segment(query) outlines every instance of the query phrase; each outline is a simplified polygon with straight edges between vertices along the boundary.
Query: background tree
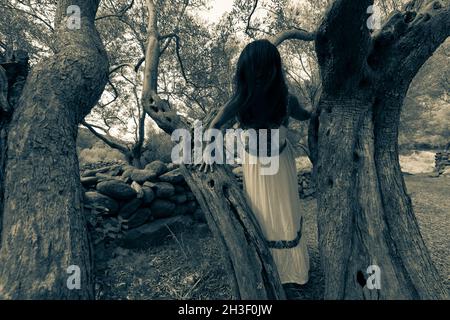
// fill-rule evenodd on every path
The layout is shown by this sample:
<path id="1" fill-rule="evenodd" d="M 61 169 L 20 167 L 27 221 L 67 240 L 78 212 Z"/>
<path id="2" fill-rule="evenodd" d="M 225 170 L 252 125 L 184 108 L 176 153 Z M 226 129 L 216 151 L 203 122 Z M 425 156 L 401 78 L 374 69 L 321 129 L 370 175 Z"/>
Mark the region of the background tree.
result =
<path id="1" fill-rule="evenodd" d="M 448 124 L 450 121 L 450 111 L 448 94 L 449 90 L 450 68 L 446 67 L 450 65 L 450 40 L 446 40 L 434 53 L 432 57 L 424 64 L 412 82 L 407 94 L 401 116 L 399 138 L 400 149 L 442 149 L 450 140 L 450 132 Z"/>

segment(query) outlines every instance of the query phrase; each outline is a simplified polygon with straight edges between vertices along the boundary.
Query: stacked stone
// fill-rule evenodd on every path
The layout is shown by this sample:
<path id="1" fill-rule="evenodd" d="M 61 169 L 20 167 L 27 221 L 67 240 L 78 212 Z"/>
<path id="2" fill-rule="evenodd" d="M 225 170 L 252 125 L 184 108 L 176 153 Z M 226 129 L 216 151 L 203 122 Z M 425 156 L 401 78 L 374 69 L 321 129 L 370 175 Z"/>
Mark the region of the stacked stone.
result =
<path id="1" fill-rule="evenodd" d="M 179 169 L 171 164 L 166 164 L 160 161 L 154 161 L 141 170 L 128 165 L 119 164 L 88 170 L 81 173 L 81 183 L 85 189 L 84 198 L 85 209 L 95 213 L 98 219 L 92 223 L 96 227 L 100 225 L 104 229 L 121 230 L 121 239 L 123 246 L 134 247 L 143 247 L 152 243 L 161 242 L 166 234 L 172 231 L 170 227 L 174 228 L 180 224 L 185 224 L 196 220 L 204 222 L 204 217 L 194 196 L 187 185 Z"/>
<path id="2" fill-rule="evenodd" d="M 438 152 L 435 157 L 435 164 L 437 172 L 440 175 L 444 174 L 444 173 L 449 171 L 450 167 L 450 151 L 448 152 Z"/>
<path id="3" fill-rule="evenodd" d="M 80 166 L 80 171 L 83 173 L 90 170 L 101 169 L 111 167 L 117 165 L 123 165 L 123 161 L 118 160 L 116 161 L 101 161 L 94 163 L 88 163 L 81 165 Z"/>
<path id="4" fill-rule="evenodd" d="M 119 241 L 119 245 L 130 248 L 144 248 L 154 244 L 159 244 L 168 236 L 180 229 L 197 222 L 205 223 L 204 215 L 180 171 L 176 166 L 158 161 L 154 161 L 141 170 L 126 164 L 113 162 L 93 165 L 84 167 L 81 172 L 81 182 L 84 188 L 84 207 L 87 214 L 89 224 L 94 232 L 94 242 L 100 242 L 106 238 Z M 315 197 L 315 188 L 310 171 L 300 171 L 298 175 L 299 194 L 302 199 Z M 242 166 L 232 168 L 239 184 L 242 188 Z"/>
<path id="5" fill-rule="evenodd" d="M 298 174 L 299 194 L 301 199 L 303 199 L 314 198 L 316 194 L 316 188 L 313 178 L 312 180 L 312 175 L 311 171 L 299 171 Z"/>

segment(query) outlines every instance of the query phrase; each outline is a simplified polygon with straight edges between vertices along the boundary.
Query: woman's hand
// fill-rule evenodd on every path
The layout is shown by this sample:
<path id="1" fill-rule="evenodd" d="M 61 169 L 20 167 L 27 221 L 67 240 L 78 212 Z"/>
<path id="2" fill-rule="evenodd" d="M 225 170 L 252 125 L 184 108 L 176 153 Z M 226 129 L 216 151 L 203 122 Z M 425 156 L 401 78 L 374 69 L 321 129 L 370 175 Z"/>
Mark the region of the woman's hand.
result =
<path id="1" fill-rule="evenodd" d="M 222 108 L 218 112 L 209 125 L 208 129 L 220 129 L 228 122 L 234 117 L 235 117 L 238 110 L 237 105 L 231 100 Z M 198 171 L 206 173 L 213 172 L 216 165 L 212 160 L 205 161 L 205 159 L 202 155 L 202 163 L 193 165 L 194 167 L 198 167 Z M 211 139 L 206 139 L 209 140 Z"/>
<path id="2" fill-rule="evenodd" d="M 214 159 L 213 159 L 209 153 L 206 153 L 205 155 L 205 150 L 203 150 L 202 158 L 202 162 L 198 165 L 198 170 L 206 174 L 209 172 L 213 173 L 216 164 Z"/>
<path id="3" fill-rule="evenodd" d="M 209 170 L 211 174 L 212 172 L 213 174 L 215 165 L 214 163 L 210 164 L 205 163 L 207 162 L 202 162 L 204 163 L 200 164 L 198 170 L 206 174 L 207 174 Z"/>
<path id="4" fill-rule="evenodd" d="M 304 121 L 310 119 L 312 115 L 311 112 L 306 109 L 302 106 L 300 104 L 297 97 L 291 94 L 289 98 L 290 116 L 299 121 Z"/>
<path id="5" fill-rule="evenodd" d="M 209 172 L 213 173 L 214 171 L 215 166 L 215 162 L 212 158 L 211 155 L 205 154 L 205 149 L 203 146 L 203 150 L 201 155 L 201 159 L 198 159 L 198 158 L 193 161 L 195 162 L 190 164 L 187 166 L 191 169 L 197 170 L 206 174 Z"/>
<path id="6" fill-rule="evenodd" d="M 206 174 L 207 174 L 209 170 L 210 173 L 213 173 L 215 168 L 215 163 L 207 163 L 207 162 L 203 160 L 200 164 L 192 164 L 188 165 L 189 168 L 197 170 Z"/>

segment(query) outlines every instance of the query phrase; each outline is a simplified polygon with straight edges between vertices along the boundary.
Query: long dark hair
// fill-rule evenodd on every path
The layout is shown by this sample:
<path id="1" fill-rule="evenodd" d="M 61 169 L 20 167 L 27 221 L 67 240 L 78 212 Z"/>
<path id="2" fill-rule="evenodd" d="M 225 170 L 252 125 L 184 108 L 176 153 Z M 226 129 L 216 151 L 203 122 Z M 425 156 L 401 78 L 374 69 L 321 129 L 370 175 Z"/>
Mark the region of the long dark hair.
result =
<path id="1" fill-rule="evenodd" d="M 268 128 L 274 125 L 281 125 L 286 116 L 287 112 L 288 91 L 283 72 L 280 54 L 277 48 L 272 43 L 267 40 L 257 40 L 247 45 L 242 52 L 238 60 L 235 78 L 235 83 L 234 94 L 231 100 L 232 103 L 238 106 L 238 120 L 243 126 L 255 128 Z"/>

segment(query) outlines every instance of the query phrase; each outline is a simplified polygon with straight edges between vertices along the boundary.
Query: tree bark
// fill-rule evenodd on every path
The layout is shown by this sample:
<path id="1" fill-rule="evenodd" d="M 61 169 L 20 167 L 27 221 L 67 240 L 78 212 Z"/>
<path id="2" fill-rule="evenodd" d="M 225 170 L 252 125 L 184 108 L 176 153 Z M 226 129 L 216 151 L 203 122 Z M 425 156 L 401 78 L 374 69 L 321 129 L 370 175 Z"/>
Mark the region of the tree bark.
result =
<path id="1" fill-rule="evenodd" d="M 228 271 L 231 276 L 235 299 L 254 299 L 261 300 L 269 299 L 274 300 L 285 299 L 284 291 L 274 262 L 255 217 L 247 204 L 242 192 L 234 176 L 227 168 L 217 167 L 214 173 L 205 174 L 182 166 L 182 172 L 189 186 L 198 200 L 207 220 L 208 224 L 216 239 L 220 241 L 224 258 L 227 264 Z"/>
<path id="2" fill-rule="evenodd" d="M 3 205 L 4 197 L 4 172 L 6 153 L 7 125 L 10 117 L 11 109 L 10 105 L 8 101 L 8 79 L 6 74 L 6 70 L 0 66 L 0 236 L 2 229 Z M 1 246 L 1 240 L 0 243 Z"/>
<path id="3" fill-rule="evenodd" d="M 447 37 L 450 24 L 449 6 L 445 7 L 434 1 L 414 1 L 408 5 L 408 11 L 394 14 L 379 33 L 372 37 L 365 26 L 367 17 L 366 10 L 374 1 L 362 1 L 357 4 L 348 0 L 339 0 L 334 2 L 317 33 L 316 47 L 323 80 L 323 93 L 318 107 L 319 121 L 313 123 L 315 128 L 311 143 L 318 147 L 314 170 L 317 172 L 319 245 L 325 277 L 325 299 L 442 299 L 447 297 L 443 284 L 422 238 L 405 185 L 399 164 L 398 149 L 398 130 L 401 108 L 409 86 L 417 71 Z M 370 290 L 365 286 L 366 270 L 370 265 L 378 265 L 381 269 L 381 290 Z"/>
<path id="4" fill-rule="evenodd" d="M 6 143 L 8 134 L 8 127 L 13 111 L 18 100 L 22 93 L 25 82 L 28 75 L 28 71 L 29 67 L 28 62 L 28 54 L 22 51 L 15 53 L 13 51 L 11 60 L 5 59 L 0 65 L 0 248 L 1 246 L 1 237 L 3 217 L 4 187 L 4 180 L 7 151 L 7 147 Z"/>
<path id="5" fill-rule="evenodd" d="M 82 211 L 82 197 L 76 148 L 77 126 L 99 99 L 107 81 L 108 65 L 107 56 L 94 24 L 94 20 L 100 0 L 62 0 L 58 2 L 55 22 L 57 53 L 34 67 L 27 81 L 22 95 L 14 111 L 9 128 L 5 177 L 3 226 L 0 253 L 0 297 L 8 299 L 93 299 L 92 263 L 88 238 Z M 68 29 L 66 11 L 69 5 L 77 5 L 81 10 L 81 29 Z M 69 290 L 67 283 L 69 276 L 67 269 L 74 265 L 80 268 L 80 289 Z"/>

